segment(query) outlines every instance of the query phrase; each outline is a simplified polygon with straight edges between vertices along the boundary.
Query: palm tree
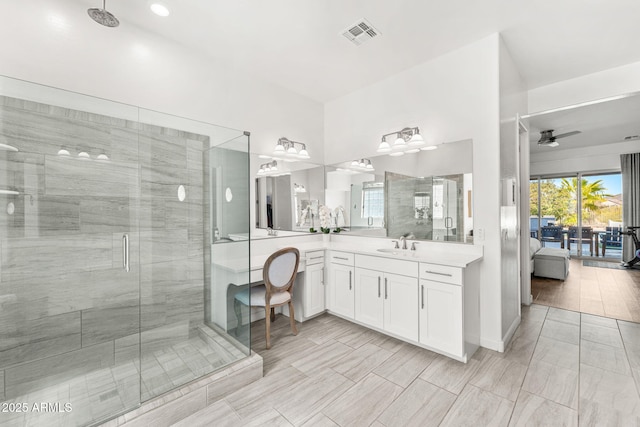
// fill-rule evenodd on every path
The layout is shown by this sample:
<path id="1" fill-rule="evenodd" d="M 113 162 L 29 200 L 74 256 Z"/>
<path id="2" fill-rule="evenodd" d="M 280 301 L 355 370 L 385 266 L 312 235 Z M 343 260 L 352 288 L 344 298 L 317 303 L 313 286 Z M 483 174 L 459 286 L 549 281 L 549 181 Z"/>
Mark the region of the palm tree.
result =
<path id="1" fill-rule="evenodd" d="M 607 189 L 603 184 L 602 180 L 597 180 L 589 183 L 587 179 L 583 178 L 581 181 L 582 207 L 583 213 L 593 214 L 600 209 L 600 204 L 606 200 L 605 196 L 609 196 L 603 192 Z M 565 192 L 570 197 L 575 199 L 577 192 L 577 178 L 562 178 L 562 191 Z M 568 223 L 572 222 L 577 223 L 577 216 L 571 215 Z"/>

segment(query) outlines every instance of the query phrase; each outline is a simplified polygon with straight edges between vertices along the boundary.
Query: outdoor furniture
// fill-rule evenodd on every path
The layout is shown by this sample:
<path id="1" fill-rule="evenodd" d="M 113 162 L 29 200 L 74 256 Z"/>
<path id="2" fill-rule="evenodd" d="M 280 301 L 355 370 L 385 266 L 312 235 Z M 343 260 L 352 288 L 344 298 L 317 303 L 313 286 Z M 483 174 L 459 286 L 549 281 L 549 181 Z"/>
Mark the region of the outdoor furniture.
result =
<path id="1" fill-rule="evenodd" d="M 560 226 L 543 226 L 541 229 L 541 240 L 543 247 L 546 242 L 560 242 L 562 248 L 564 248 L 564 239 L 563 228 Z"/>
<path id="2" fill-rule="evenodd" d="M 582 227 L 582 233 L 580 237 L 578 235 L 578 227 L 572 226 L 568 228 L 567 249 L 571 250 L 570 249 L 571 242 L 575 242 L 579 244 L 589 244 L 590 250 L 590 255 L 593 256 L 593 231 L 592 227 Z"/>
<path id="3" fill-rule="evenodd" d="M 602 255 L 604 258 L 606 248 L 611 248 L 622 249 L 622 241 L 623 231 L 621 227 L 606 227 L 606 232 L 600 235 L 601 241 L 602 251 Z"/>
<path id="4" fill-rule="evenodd" d="M 545 247 L 538 250 L 534 255 L 534 275 L 538 277 L 552 278 L 554 279 L 565 280 L 569 271 L 569 263 L 570 255 L 568 249 L 548 248 Z"/>

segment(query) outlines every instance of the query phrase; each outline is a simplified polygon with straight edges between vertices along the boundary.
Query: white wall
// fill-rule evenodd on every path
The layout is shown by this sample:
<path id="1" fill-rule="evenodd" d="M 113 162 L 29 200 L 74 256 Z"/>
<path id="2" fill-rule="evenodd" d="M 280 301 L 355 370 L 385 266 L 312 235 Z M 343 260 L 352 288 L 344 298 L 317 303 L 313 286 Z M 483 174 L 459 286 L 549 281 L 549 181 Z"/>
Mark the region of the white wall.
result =
<path id="1" fill-rule="evenodd" d="M 503 185 L 510 185 L 513 181 L 519 189 L 519 155 L 518 148 L 519 144 L 517 114 L 526 112 L 527 104 L 527 98 L 526 87 L 510 54 L 501 38 L 500 43 L 500 58 L 499 62 L 500 84 L 500 178 Z M 501 334 L 504 343 L 508 342 L 520 321 L 520 296 L 519 213 L 519 192 L 516 191 L 516 203 L 503 192 L 501 203 L 501 301 L 502 305 Z"/>
<path id="2" fill-rule="evenodd" d="M 3 2 L 3 23 L 0 27 L 0 74 L 147 108 L 251 132 L 252 152 L 270 152 L 278 138 L 284 136 L 306 143 L 310 156 L 320 162 L 323 157 L 323 105 L 277 86 L 263 82 L 251 75 L 256 70 L 240 70 L 201 55 L 153 34 L 136 29 L 124 22 L 118 29 L 103 28 L 87 17 L 86 6 L 77 2 L 54 2 L 43 0 L 31 0 L 27 2 Z"/>
<path id="3" fill-rule="evenodd" d="M 501 319 L 499 193 L 499 44 L 499 36 L 495 34 L 467 46 L 407 70 L 377 83 L 325 104 L 325 163 L 330 164 L 357 158 L 374 156 L 382 135 L 409 126 L 419 126 L 424 137 L 439 142 L 473 139 L 474 204 L 474 244 L 484 245 L 484 259 L 481 266 L 481 345 L 498 350 L 502 346 Z"/>
<path id="4" fill-rule="evenodd" d="M 558 174 L 574 174 L 578 172 L 600 172 L 620 171 L 620 154 L 638 152 L 640 149 L 640 141 L 634 140 L 577 149 L 560 150 L 551 152 L 542 152 L 532 154 L 530 158 L 530 176 L 534 177 L 536 176 Z"/>
<path id="5" fill-rule="evenodd" d="M 605 98 L 612 96 L 632 93 L 640 91 L 640 61 L 630 64 L 594 73 L 534 89 L 528 92 L 529 113 L 535 113 L 552 109 Z"/>

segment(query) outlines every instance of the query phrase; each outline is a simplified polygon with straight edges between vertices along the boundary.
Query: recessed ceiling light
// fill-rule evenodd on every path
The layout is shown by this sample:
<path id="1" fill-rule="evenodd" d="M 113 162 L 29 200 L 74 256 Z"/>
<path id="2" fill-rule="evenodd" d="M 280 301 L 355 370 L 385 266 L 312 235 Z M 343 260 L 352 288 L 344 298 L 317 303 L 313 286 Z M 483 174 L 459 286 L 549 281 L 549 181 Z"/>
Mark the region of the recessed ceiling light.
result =
<path id="1" fill-rule="evenodd" d="M 161 3 L 155 2 L 150 5 L 150 7 L 151 11 L 157 15 L 163 17 L 169 16 L 170 12 L 167 6 Z"/>

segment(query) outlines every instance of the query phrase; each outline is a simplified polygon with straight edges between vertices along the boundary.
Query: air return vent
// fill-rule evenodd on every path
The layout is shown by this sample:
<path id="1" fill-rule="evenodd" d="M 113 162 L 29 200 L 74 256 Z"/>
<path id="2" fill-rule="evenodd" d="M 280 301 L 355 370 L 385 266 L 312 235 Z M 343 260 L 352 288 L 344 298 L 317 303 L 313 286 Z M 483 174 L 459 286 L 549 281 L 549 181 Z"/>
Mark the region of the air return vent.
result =
<path id="1" fill-rule="evenodd" d="M 350 26 L 341 34 L 354 44 L 356 45 L 360 45 L 369 40 L 379 35 L 381 33 L 368 22 L 363 18 L 356 23 Z"/>

